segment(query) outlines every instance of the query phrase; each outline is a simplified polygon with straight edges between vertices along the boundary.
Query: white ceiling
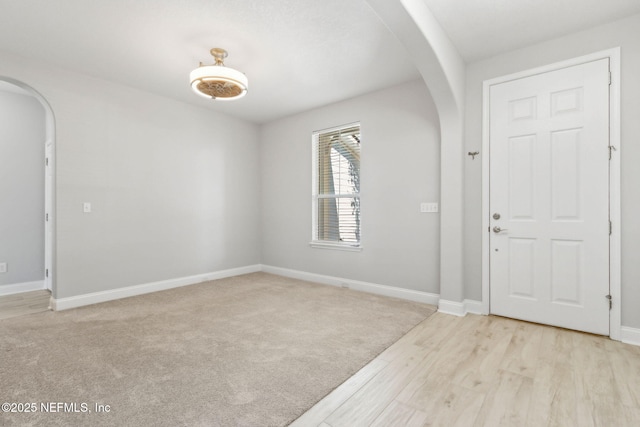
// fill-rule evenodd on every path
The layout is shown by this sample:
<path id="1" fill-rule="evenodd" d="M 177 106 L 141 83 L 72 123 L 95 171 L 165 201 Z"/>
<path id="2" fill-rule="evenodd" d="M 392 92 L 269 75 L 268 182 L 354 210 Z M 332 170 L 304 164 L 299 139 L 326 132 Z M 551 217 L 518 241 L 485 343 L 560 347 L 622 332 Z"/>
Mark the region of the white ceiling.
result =
<path id="1" fill-rule="evenodd" d="M 402 46 L 363 0 L 0 0 L 0 49 L 53 64 L 85 74 L 113 81 L 260 123 L 417 78 L 418 72 Z M 466 60 L 471 61 L 578 30 L 640 11 L 640 0 L 424 0 L 430 7 Z M 199 62 L 212 63 L 208 50 L 213 47 L 222 47 L 230 52 L 225 64 L 244 72 L 249 78 L 249 95 L 237 101 L 218 103 L 195 96 L 189 87 L 188 74 Z"/>
<path id="2" fill-rule="evenodd" d="M 634 14 L 640 13 L 640 0 L 424 0 L 466 62 L 471 62 L 589 28 Z"/>
<path id="3" fill-rule="evenodd" d="M 0 0 L 0 49 L 49 62 L 87 74 L 164 95 L 259 123 L 417 78 L 419 74 L 402 47 L 364 0 L 19 0 Z M 189 86 L 189 73 L 200 61 L 211 64 L 213 59 L 208 51 L 213 47 L 222 47 L 230 53 L 224 64 L 247 74 L 249 81 L 249 94 L 234 102 L 217 102 L 196 96 Z"/>

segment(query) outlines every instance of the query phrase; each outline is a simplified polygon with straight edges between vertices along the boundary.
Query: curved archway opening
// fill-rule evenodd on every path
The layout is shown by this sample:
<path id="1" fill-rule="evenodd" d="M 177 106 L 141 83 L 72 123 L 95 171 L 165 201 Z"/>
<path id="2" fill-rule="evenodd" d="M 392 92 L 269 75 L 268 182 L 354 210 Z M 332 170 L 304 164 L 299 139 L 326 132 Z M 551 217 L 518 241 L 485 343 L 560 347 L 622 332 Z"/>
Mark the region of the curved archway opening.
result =
<path id="1" fill-rule="evenodd" d="M 433 98 L 439 115 L 441 136 L 440 249 L 440 288 L 439 311 L 457 315 L 464 315 L 466 309 L 464 305 L 463 218 L 464 205 L 463 122 L 465 83 L 465 64 L 455 47 L 428 8 L 423 0 L 366 0 L 389 29 L 398 38 L 412 58 Z"/>
<path id="2" fill-rule="evenodd" d="M 0 76 L 0 93 L 7 94 L 6 105 L 10 109 L 12 101 L 24 99 L 34 105 L 43 107 L 39 114 L 27 114 L 20 117 L 21 125 L 25 129 L 41 129 L 37 132 L 29 133 L 37 146 L 31 153 L 22 153 L 29 156 L 29 164 L 32 165 L 30 171 L 22 171 L 21 176 L 10 176 L 10 190 L 16 194 L 19 200 L 24 201 L 23 207 L 30 217 L 35 216 L 37 222 L 20 222 L 29 237 L 19 252 L 13 254 L 12 258 L 17 260 L 15 278 L 9 278 L 17 283 L 6 287 L 7 293 L 25 292 L 44 288 L 50 290 L 54 299 L 56 295 L 55 264 L 55 119 L 52 108 L 42 94 L 24 82 L 5 76 Z M 38 186 L 27 198 L 24 189 L 30 187 Z M 16 167 L 22 168 L 17 159 L 9 158 L 9 162 L 16 162 Z M 23 268 L 25 264 L 33 264 L 25 268 L 31 272 L 19 271 L 18 267 Z M 38 280 L 23 279 L 34 275 L 42 277 Z M 28 252 L 39 252 L 39 255 L 29 258 Z M 14 272 L 13 266 L 7 265 L 8 272 Z M 39 201 L 33 202 L 34 197 L 42 197 Z M 9 154 L 15 154 L 15 144 Z M 14 210 L 13 215 L 19 217 L 20 213 Z M 26 180 L 20 181 L 25 176 Z"/>

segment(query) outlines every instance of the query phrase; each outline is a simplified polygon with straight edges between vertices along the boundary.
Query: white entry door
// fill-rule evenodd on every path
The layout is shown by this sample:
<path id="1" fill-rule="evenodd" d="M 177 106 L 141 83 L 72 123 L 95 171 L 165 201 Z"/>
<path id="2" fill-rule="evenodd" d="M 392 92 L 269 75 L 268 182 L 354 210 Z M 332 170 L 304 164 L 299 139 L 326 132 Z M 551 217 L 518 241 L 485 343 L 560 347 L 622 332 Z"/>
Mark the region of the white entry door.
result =
<path id="1" fill-rule="evenodd" d="M 490 312 L 499 315 L 605 335 L 609 335 L 609 157 L 609 59 L 604 59 L 494 85 L 490 90 Z"/>

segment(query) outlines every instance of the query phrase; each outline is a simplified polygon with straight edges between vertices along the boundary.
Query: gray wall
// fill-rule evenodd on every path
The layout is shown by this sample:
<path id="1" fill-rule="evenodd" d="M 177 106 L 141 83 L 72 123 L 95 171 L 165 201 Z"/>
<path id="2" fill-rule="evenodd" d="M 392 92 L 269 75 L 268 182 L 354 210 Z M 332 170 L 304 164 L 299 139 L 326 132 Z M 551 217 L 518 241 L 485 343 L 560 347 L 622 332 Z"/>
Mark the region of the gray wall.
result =
<path id="1" fill-rule="evenodd" d="M 0 90 L 0 262 L 8 263 L 8 272 L 0 275 L 0 286 L 44 280 L 44 158 L 45 136 L 45 116 L 43 107 L 34 97 Z"/>
<path id="2" fill-rule="evenodd" d="M 259 194 L 259 160 L 258 129 L 255 125 L 201 108 L 58 68 L 0 52 L 0 74 L 24 82 L 39 91 L 51 105 L 56 119 L 56 183 L 57 267 L 55 298 L 61 298 L 260 263 Z M 92 202 L 93 213 L 83 214 L 82 202 Z"/>
<path id="3" fill-rule="evenodd" d="M 423 81 L 415 81 L 296 115 L 264 125 L 261 132 L 262 224 L 262 261 L 267 265 L 434 293 L 439 293 L 439 214 L 419 213 L 420 202 L 439 201 L 440 173 L 440 144 L 438 117 L 429 93 Z M 361 166 L 362 252 L 350 252 L 310 247 L 311 233 L 311 160 L 311 132 L 357 121 L 361 121 L 362 141 Z"/>
<path id="4" fill-rule="evenodd" d="M 439 237 L 439 214 L 419 214 L 420 201 L 439 201 L 440 152 L 437 114 L 425 85 L 420 82 L 409 83 L 269 123 L 261 127 L 172 100 L 49 66 L 43 72 L 39 62 L 0 52 L 0 74 L 18 79 L 40 91 L 53 107 L 57 128 L 57 298 L 259 263 L 423 291 L 438 293 Z M 488 79 L 617 46 L 622 46 L 622 237 L 623 325 L 640 328 L 640 263 L 637 255 L 640 251 L 640 194 L 634 186 L 640 181 L 640 145 L 634 140 L 640 133 L 640 32 L 640 15 L 467 65 L 464 152 L 481 151 L 482 82 Z M 360 120 L 363 137 L 362 170 L 362 252 L 356 253 L 311 248 L 308 244 L 311 236 L 311 131 Z M 481 161 L 465 157 L 465 298 L 481 300 Z M 82 202 L 93 202 L 94 213 L 82 214 Z"/>
<path id="5" fill-rule="evenodd" d="M 622 245 L 622 325 L 640 328 L 640 257 L 640 221 L 637 216 L 640 211 L 640 193 L 637 186 L 640 181 L 640 145 L 637 140 L 640 133 L 640 58 L 640 14 L 623 20 L 474 63 L 467 66 L 466 121 L 466 141 L 465 152 L 482 150 L 482 84 L 485 80 L 619 46 L 621 47 L 621 77 L 622 81 L 621 112 L 621 155 Z M 481 240 L 482 236 L 481 217 L 482 178 L 481 161 L 466 161 L 465 180 L 465 298 L 481 300 Z"/>

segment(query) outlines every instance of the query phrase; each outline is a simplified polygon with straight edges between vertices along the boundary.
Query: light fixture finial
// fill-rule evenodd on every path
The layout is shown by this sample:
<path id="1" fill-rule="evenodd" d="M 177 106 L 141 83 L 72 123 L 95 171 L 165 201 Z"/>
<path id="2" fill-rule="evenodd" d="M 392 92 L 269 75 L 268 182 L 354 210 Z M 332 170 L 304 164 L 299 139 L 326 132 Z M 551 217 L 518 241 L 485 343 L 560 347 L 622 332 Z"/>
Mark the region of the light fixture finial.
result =
<path id="1" fill-rule="evenodd" d="M 215 58 L 215 65 L 224 65 L 224 59 L 228 56 L 228 52 L 225 50 L 221 48 L 212 48 L 210 51 L 211 55 Z"/>

